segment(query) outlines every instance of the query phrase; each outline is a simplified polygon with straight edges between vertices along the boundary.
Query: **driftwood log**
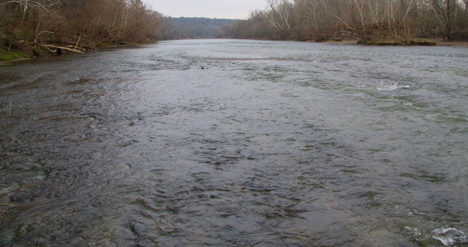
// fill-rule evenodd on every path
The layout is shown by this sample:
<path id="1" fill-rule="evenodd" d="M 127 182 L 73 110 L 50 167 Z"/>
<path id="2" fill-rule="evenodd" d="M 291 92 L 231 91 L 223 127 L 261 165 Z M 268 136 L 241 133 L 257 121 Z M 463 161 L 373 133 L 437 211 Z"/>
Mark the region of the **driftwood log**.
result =
<path id="1" fill-rule="evenodd" d="M 77 47 L 73 48 L 64 47 L 60 46 L 52 45 L 39 45 L 48 51 L 52 53 L 56 54 L 59 49 L 62 50 L 77 53 L 83 54 L 85 52 L 80 49 L 77 49 Z M 53 50 L 54 49 L 56 50 Z"/>

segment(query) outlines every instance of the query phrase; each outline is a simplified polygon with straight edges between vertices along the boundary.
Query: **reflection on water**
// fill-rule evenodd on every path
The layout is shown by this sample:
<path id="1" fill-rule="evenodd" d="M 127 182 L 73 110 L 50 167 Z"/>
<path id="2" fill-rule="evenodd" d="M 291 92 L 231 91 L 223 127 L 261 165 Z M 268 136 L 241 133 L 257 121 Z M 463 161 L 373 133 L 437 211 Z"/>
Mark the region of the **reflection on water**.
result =
<path id="1" fill-rule="evenodd" d="M 0 246 L 201 246 L 468 246 L 468 192 L 468 79 L 468 50 L 461 48 L 437 47 L 381 47 L 283 42 L 228 40 L 193 40 L 164 42 L 139 48 L 30 61 L 0 68 Z"/>

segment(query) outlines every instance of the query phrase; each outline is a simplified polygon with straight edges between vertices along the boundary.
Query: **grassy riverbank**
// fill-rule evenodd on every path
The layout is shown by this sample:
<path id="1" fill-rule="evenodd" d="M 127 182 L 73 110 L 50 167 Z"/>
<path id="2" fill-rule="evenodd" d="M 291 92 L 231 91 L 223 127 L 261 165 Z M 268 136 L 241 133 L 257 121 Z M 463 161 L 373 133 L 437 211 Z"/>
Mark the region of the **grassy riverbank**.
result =
<path id="1" fill-rule="evenodd" d="M 31 56 L 23 52 L 12 51 L 8 51 L 8 50 L 1 47 L 0 48 L 0 62 L 3 61 L 9 61 L 21 59 L 27 58 L 31 57 Z"/>

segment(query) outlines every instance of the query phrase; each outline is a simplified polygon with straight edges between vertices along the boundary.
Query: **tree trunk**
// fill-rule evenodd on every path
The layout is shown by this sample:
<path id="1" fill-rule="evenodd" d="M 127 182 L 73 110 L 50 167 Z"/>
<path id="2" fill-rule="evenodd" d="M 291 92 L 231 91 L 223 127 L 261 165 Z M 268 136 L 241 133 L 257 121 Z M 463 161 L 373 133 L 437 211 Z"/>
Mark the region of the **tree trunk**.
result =
<path id="1" fill-rule="evenodd" d="M 451 35 L 453 27 L 452 24 L 452 9 L 453 7 L 451 2 L 453 2 L 450 0 L 446 0 L 446 36 L 448 40 L 450 40 L 452 39 Z"/>
<path id="2" fill-rule="evenodd" d="M 23 15 L 23 21 L 27 20 L 26 19 L 26 15 L 28 10 L 29 3 L 29 0 L 24 0 L 24 4 Z"/>

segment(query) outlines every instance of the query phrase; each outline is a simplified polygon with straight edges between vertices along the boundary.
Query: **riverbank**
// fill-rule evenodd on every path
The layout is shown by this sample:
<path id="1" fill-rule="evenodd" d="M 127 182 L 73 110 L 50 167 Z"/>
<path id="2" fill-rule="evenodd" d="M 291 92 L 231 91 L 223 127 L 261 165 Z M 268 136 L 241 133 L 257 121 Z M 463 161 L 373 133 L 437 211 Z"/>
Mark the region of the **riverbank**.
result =
<path id="1" fill-rule="evenodd" d="M 30 57 L 28 54 L 22 52 L 10 51 L 7 50 L 3 48 L 0 48 L 0 62 L 7 61 L 12 61 L 17 60 L 26 59 Z"/>
<path id="2" fill-rule="evenodd" d="M 308 42 L 315 43 L 323 43 L 346 44 L 362 44 L 367 45 L 390 46 L 443 46 L 464 47 L 468 47 L 468 41 L 445 41 L 441 39 L 430 39 L 428 40 L 416 40 L 406 43 L 395 41 L 371 42 L 362 42 L 358 40 L 330 40 L 322 42 L 310 41 Z M 38 57 L 45 57 L 57 55 L 61 55 L 63 53 L 71 53 L 71 48 L 67 51 L 68 50 L 63 50 L 58 54 L 46 49 L 41 48 L 41 52 L 38 53 L 39 56 L 34 55 L 32 52 L 8 51 L 4 48 L 0 48 L 0 65 L 4 65 L 13 62 L 37 58 Z M 109 49 L 127 47 L 137 46 L 138 45 L 143 45 L 139 43 L 131 43 L 127 44 L 121 44 L 119 45 L 109 44 L 93 49 L 79 49 L 83 52 L 97 51 L 105 49 Z"/>
<path id="3" fill-rule="evenodd" d="M 438 45 L 443 46 L 447 46 L 464 47 L 468 47 L 468 42 L 466 41 L 440 41 L 439 40 Z"/>
<path id="4" fill-rule="evenodd" d="M 359 39 L 358 44 L 368 45 L 387 46 L 437 46 L 437 42 L 432 41 L 428 40 L 374 40 L 366 41 L 360 40 Z"/>
<path id="5" fill-rule="evenodd" d="M 360 44 L 367 45 L 390 46 L 441 46 L 464 47 L 468 47 L 468 41 L 446 41 L 442 39 L 429 39 L 427 40 L 413 40 L 406 44 L 403 42 L 394 41 L 372 42 L 361 42 L 358 40 L 333 40 L 325 41 L 324 43 L 347 44 Z M 310 41 L 313 42 L 315 41 Z"/>
<path id="6" fill-rule="evenodd" d="M 76 52 L 73 51 L 73 47 L 67 48 L 69 47 L 63 47 L 50 45 L 55 49 L 53 50 L 48 50 L 41 48 L 40 52 L 36 55 L 29 51 L 25 52 L 15 51 L 8 51 L 0 47 L 0 66 L 4 66 L 14 62 L 33 59 L 37 58 L 46 57 L 58 56 L 64 54 L 81 53 L 85 53 L 104 50 L 121 48 L 128 47 L 132 47 L 140 45 L 143 45 L 143 43 L 128 43 L 126 44 L 117 44 L 119 45 L 111 44 L 105 44 L 96 48 L 92 49 L 88 48 L 80 48 L 76 49 L 75 48 Z M 61 52 L 57 52 L 58 49 Z M 146 44 L 151 44 L 150 42 Z"/>
<path id="7" fill-rule="evenodd" d="M 4 48 L 0 48 L 0 64 L 3 63 L 18 61 L 36 58 L 39 57 L 47 57 L 56 55 L 60 55 L 63 53 L 73 52 L 78 53 L 84 53 L 90 50 L 82 48 L 74 47 L 65 47 L 53 45 L 44 45 L 39 47 L 25 49 L 21 51 L 10 51 Z"/>

